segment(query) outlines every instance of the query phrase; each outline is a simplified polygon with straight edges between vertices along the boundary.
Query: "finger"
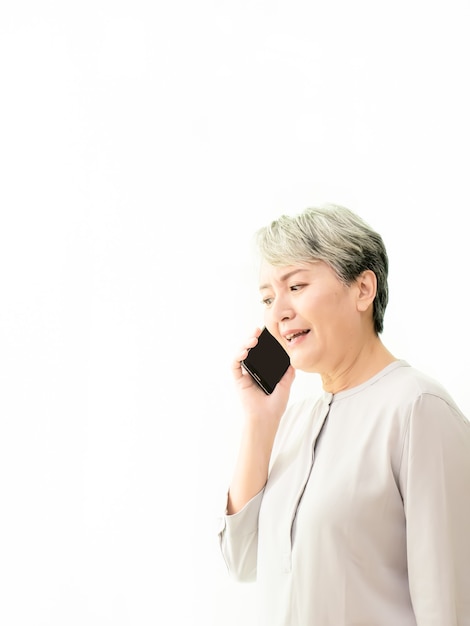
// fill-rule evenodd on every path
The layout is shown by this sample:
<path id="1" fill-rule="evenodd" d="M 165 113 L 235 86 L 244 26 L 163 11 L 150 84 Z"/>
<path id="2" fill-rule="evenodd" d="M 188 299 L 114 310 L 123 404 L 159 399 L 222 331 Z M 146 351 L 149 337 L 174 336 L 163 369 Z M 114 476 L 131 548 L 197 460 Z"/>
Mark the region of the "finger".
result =
<path id="1" fill-rule="evenodd" d="M 256 329 L 254 335 L 247 340 L 241 348 L 239 352 L 235 358 L 235 361 L 239 363 L 247 357 L 248 351 L 256 345 L 257 346 L 260 329 Z"/>
<path id="2" fill-rule="evenodd" d="M 289 365 L 289 366 L 279 383 L 282 387 L 290 388 L 295 378 L 295 370 L 292 365 Z"/>
<path id="3" fill-rule="evenodd" d="M 232 363 L 232 372 L 235 380 L 239 380 L 243 376 L 247 373 L 242 366 L 242 362 L 247 356 L 250 349 L 257 345 L 259 336 L 263 330 L 258 327 L 254 329 L 253 334 L 245 343 L 242 347 Z"/>

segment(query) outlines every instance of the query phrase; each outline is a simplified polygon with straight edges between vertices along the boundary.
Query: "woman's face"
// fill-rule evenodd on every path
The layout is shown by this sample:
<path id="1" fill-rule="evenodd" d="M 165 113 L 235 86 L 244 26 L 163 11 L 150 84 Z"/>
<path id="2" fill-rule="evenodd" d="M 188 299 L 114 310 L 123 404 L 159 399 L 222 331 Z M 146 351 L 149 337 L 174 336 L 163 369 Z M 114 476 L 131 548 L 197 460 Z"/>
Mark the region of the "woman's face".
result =
<path id="1" fill-rule="evenodd" d="M 340 281 L 333 269 L 323 261 L 310 262 L 284 267 L 277 267 L 264 263 L 261 268 L 260 277 L 260 290 L 265 309 L 265 323 L 268 329 L 284 347 L 289 355 L 294 368 L 308 372 L 329 373 L 341 368 L 344 360 L 353 357 L 361 321 L 357 306 L 358 290 L 355 283 L 349 286 Z"/>

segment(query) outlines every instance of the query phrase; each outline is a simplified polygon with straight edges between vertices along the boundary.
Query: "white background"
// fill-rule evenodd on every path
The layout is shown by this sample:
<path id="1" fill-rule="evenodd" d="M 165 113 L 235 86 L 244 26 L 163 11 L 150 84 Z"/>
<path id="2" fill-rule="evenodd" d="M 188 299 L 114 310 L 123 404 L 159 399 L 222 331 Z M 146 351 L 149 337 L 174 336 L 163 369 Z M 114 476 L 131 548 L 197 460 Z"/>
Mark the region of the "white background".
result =
<path id="1" fill-rule="evenodd" d="M 253 586 L 230 582 L 216 544 L 216 518 L 234 458 L 240 422 L 229 371 L 233 351 L 261 319 L 250 248 L 253 231 L 282 212 L 297 212 L 309 205 L 328 201 L 343 204 L 358 212 L 382 234 L 389 252 L 391 298 L 385 321 L 384 341 L 392 352 L 441 380 L 469 415 L 468 246 L 470 111 L 468 80 L 470 6 L 468 1 L 381 1 L 213 0 L 164 2 L 87 0 L 80 2 L 2 0 L 0 12 L 0 623 L 6 626 L 252 626 Z M 293 396 L 319 382 L 298 376 Z"/>

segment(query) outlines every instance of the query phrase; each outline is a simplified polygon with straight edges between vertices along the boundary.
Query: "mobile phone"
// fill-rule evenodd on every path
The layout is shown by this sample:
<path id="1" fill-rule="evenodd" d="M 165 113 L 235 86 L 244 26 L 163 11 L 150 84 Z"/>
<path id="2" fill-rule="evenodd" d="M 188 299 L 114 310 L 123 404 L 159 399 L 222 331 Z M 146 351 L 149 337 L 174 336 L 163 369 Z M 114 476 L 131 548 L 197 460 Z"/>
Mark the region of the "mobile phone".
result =
<path id="1" fill-rule="evenodd" d="M 266 394 L 270 395 L 290 365 L 290 360 L 289 356 L 282 346 L 268 330 L 264 328 L 259 336 L 257 345 L 249 350 L 247 357 L 241 362 L 243 367 L 263 390 Z"/>

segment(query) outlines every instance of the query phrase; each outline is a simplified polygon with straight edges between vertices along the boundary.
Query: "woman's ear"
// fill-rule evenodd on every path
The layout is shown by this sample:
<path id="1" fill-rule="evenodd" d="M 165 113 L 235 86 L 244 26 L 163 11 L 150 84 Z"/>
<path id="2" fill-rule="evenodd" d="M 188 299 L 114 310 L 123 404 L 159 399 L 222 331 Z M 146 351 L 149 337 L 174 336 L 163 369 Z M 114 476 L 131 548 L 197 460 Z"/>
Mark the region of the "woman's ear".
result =
<path id="1" fill-rule="evenodd" d="M 377 279 L 375 273 L 371 270 L 366 270 L 360 274 L 356 280 L 357 290 L 357 304 L 358 310 L 364 312 L 373 304 L 377 291 Z"/>

